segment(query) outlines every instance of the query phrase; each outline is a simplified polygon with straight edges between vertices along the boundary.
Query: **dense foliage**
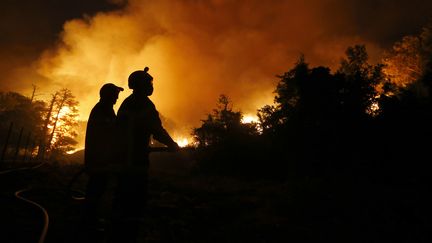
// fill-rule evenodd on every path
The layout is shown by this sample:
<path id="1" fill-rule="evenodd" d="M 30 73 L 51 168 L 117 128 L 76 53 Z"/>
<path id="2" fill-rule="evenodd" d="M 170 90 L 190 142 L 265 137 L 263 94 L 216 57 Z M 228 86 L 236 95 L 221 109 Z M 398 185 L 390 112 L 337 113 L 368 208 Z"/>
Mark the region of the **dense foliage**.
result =
<path id="1" fill-rule="evenodd" d="M 75 139 L 76 135 L 75 128 L 77 124 L 78 104 L 70 90 L 66 89 L 62 89 L 54 93 L 49 101 L 34 100 L 15 92 L 0 92 L 0 143 L 4 151 L 4 159 L 17 159 L 18 155 L 24 159 L 32 157 L 39 159 L 55 159 L 56 156 L 62 155 L 68 151 L 72 150 L 77 143 Z"/>
<path id="2" fill-rule="evenodd" d="M 244 176 L 274 177 L 311 176 L 326 177 L 336 173 L 347 177 L 352 176 L 367 168 L 368 172 L 376 173 L 371 167 L 387 164 L 385 169 L 398 168 L 401 173 L 406 162 L 412 154 L 403 152 L 416 147 L 425 148 L 430 145 L 431 128 L 430 85 L 431 74 L 430 70 L 431 56 L 427 55 L 430 40 L 429 29 L 425 28 L 419 37 L 407 37 L 395 44 L 394 49 L 386 55 L 382 63 L 372 65 L 368 61 L 368 54 L 364 45 L 349 47 L 337 70 L 333 74 L 329 68 L 320 66 L 311 68 L 302 55 L 292 69 L 278 76 L 279 80 L 275 90 L 274 104 L 265 106 L 258 110 L 259 124 L 241 124 L 242 115 L 240 111 L 233 111 L 226 97 L 222 95 L 216 108 L 193 133 L 198 145 L 197 159 L 202 170 L 214 173 L 233 174 Z M 415 74 L 406 74 L 409 71 L 393 72 L 401 55 L 408 56 L 415 54 L 416 59 L 402 58 L 408 62 L 405 67 L 416 66 Z M 422 150 L 415 157 L 428 156 Z M 419 44 L 410 44 L 414 38 Z M 428 165 L 424 164 L 420 168 L 427 169 Z M 395 154 L 394 148 L 398 148 L 398 155 Z"/>

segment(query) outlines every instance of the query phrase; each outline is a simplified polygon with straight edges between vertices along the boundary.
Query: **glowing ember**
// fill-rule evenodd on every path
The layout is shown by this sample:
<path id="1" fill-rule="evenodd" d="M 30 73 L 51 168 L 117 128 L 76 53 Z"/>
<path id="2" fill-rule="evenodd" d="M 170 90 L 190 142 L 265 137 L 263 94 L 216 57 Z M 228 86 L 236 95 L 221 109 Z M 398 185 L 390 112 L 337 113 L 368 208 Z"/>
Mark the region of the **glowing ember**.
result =
<path id="1" fill-rule="evenodd" d="M 78 149 L 74 149 L 66 152 L 68 154 L 73 154 L 78 151 L 81 150 L 85 149 L 83 148 L 76 148 Z"/>
<path id="2" fill-rule="evenodd" d="M 58 117 L 55 126 L 54 126 L 53 122 L 52 124 L 48 124 L 48 127 L 52 133 L 52 131 L 56 125 L 56 131 L 53 135 L 52 139 L 51 144 L 53 144 L 57 141 L 59 136 L 58 131 L 59 128 L 66 125 L 64 121 L 61 119 L 63 118 L 71 112 L 71 110 L 69 107 L 65 106 L 61 108 L 58 114 Z M 55 113 L 52 119 L 55 120 Z"/>
<path id="3" fill-rule="evenodd" d="M 373 102 L 368 108 L 366 111 L 369 115 L 374 116 L 378 115 L 380 112 L 380 108 L 378 102 Z"/>
<path id="4" fill-rule="evenodd" d="M 378 102 L 374 102 L 373 105 L 372 103 L 370 109 L 374 112 L 378 111 L 380 108 Z"/>
<path id="5" fill-rule="evenodd" d="M 258 117 L 251 115 L 246 115 L 242 117 L 241 122 L 242 123 L 244 124 L 249 123 L 258 123 Z"/>
<path id="6" fill-rule="evenodd" d="M 59 113 L 59 119 L 63 118 L 65 116 L 72 111 L 71 110 L 69 107 L 65 106 L 63 107 L 62 107 Z"/>
<path id="7" fill-rule="evenodd" d="M 177 144 L 181 147 L 185 147 L 189 145 L 190 144 L 188 139 L 186 138 L 178 138 L 175 140 Z"/>

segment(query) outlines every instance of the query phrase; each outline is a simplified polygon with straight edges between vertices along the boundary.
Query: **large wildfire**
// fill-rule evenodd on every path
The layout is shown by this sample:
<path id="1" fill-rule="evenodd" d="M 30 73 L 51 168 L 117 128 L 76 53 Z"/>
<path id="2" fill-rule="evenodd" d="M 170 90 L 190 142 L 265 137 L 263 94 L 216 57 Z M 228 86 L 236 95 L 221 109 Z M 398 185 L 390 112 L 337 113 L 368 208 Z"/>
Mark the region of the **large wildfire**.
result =
<path id="1" fill-rule="evenodd" d="M 270 5 L 257 0 L 245 4 L 235 1 L 216 0 L 210 1 L 147 1 L 131 0 L 121 9 L 67 21 L 56 45 L 46 50 L 32 66 L 30 71 L 18 76 L 16 80 L 33 80 L 40 94 L 48 95 L 61 87 L 69 88 L 79 101 L 80 120 L 87 120 L 90 111 L 99 98 L 99 88 L 108 81 L 125 88 L 121 93 L 115 108 L 132 92 L 127 88 L 127 79 L 130 73 L 148 66 L 154 79 L 155 92 L 151 98 L 165 119 L 167 128 L 182 144 L 189 143 L 191 128 L 198 125 L 207 113 L 211 112 L 220 93 L 231 97 L 234 107 L 253 117 L 257 109 L 273 102 L 275 84 L 279 80 L 275 76 L 288 70 L 301 54 L 305 54 L 307 60 L 311 65 L 322 64 L 336 68 L 347 47 L 359 43 L 367 44 L 372 61 L 377 60 L 382 51 L 380 47 L 367 39 L 359 37 L 354 31 L 348 31 L 351 22 L 343 10 L 345 4 L 335 5 L 328 1 L 273 1 Z"/>

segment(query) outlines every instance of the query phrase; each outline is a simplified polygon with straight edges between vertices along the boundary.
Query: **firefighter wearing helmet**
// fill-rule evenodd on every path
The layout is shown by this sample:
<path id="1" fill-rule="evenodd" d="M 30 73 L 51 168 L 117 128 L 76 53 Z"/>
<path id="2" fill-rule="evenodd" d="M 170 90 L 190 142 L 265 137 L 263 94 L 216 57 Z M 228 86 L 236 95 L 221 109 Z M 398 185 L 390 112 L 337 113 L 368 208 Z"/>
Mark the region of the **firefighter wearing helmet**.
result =
<path id="1" fill-rule="evenodd" d="M 139 70 L 131 73 L 128 79 L 128 87 L 133 90 L 133 93 L 123 101 L 118 111 L 117 121 L 121 137 L 119 140 L 119 146 L 125 165 L 125 169 L 123 173 L 119 178 L 119 184 L 117 196 L 114 202 L 114 206 L 118 217 L 113 229 L 117 231 L 114 235 L 114 240 L 117 238 L 123 242 L 125 236 L 131 237 L 131 243 L 136 236 L 138 225 L 143 215 L 144 209 L 147 199 L 147 188 L 149 161 L 149 147 L 151 137 L 166 145 L 172 151 L 176 151 L 180 148 L 164 128 L 155 106 L 149 98 L 153 92 L 153 78 L 148 72 L 149 68 L 147 67 L 143 70 Z"/>

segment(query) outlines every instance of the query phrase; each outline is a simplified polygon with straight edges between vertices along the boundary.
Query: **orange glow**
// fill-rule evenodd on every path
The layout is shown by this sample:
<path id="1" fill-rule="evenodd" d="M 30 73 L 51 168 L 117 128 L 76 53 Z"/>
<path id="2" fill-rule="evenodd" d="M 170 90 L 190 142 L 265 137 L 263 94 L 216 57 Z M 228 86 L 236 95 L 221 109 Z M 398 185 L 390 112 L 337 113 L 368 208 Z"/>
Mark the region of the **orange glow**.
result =
<path id="1" fill-rule="evenodd" d="M 190 141 L 189 141 L 190 139 L 182 137 L 181 137 L 174 139 L 175 141 L 179 146 L 180 147 L 185 147 L 189 145 L 190 145 Z"/>
<path id="2" fill-rule="evenodd" d="M 259 121 L 257 116 L 251 115 L 244 115 L 241 120 L 241 123 L 245 124 L 250 123 L 258 123 Z"/>
<path id="3" fill-rule="evenodd" d="M 91 109 L 98 100 L 98 90 L 105 82 L 112 82 L 126 89 L 120 95 L 117 107 L 130 92 L 127 88 L 127 77 L 133 71 L 149 66 L 150 72 L 154 77 L 155 92 L 152 98 L 161 113 L 183 125 L 199 125 L 200 118 L 213 108 L 214 100 L 221 94 L 226 94 L 236 102 L 236 106 L 247 112 L 254 112 L 264 104 L 272 103 L 275 75 L 286 71 L 287 65 L 293 64 L 300 54 L 299 50 L 310 50 L 305 56 L 312 62 L 327 60 L 337 63 L 348 45 L 361 41 L 357 38 L 346 37 L 337 39 L 326 38 L 317 40 L 318 36 L 309 36 L 314 31 L 303 31 L 315 26 L 314 20 L 319 19 L 322 23 L 321 11 L 317 12 L 315 6 L 307 3 L 283 3 L 263 4 L 259 1 L 252 1 L 246 6 L 235 3 L 229 4 L 225 1 L 196 4 L 186 1 L 179 1 L 174 4 L 170 1 L 145 1 L 131 0 L 124 10 L 102 13 L 82 19 L 76 19 L 66 22 L 58 46 L 45 51 L 36 64 L 38 74 L 45 78 L 47 82 L 42 89 L 49 89 L 59 84 L 70 89 L 80 102 L 80 120 L 87 120 Z M 287 18 L 268 19 L 269 13 L 281 14 Z M 256 29 L 244 28 L 252 23 Z M 258 24 L 273 21 L 270 25 Z M 302 22 L 304 26 L 299 27 L 297 22 Z M 322 50 L 333 50 L 328 53 Z M 283 30 L 276 26 L 284 26 Z M 195 104 L 200 104 L 197 110 Z"/>
<path id="4" fill-rule="evenodd" d="M 366 112 L 371 115 L 374 116 L 378 115 L 380 111 L 379 103 L 377 102 L 373 102 L 367 110 Z"/>
<path id="5" fill-rule="evenodd" d="M 63 126 L 65 125 L 64 121 L 61 119 L 69 113 L 71 112 L 70 108 L 65 106 L 66 107 L 62 107 L 59 113 L 57 122 L 56 127 L 57 130 Z M 52 143 L 56 143 L 55 142 L 57 139 L 57 133 L 55 133 L 53 138 Z M 53 127 L 54 129 L 54 124 L 51 124 L 48 126 L 51 131 L 52 131 Z M 55 117 L 51 118 L 54 119 L 55 119 Z M 55 115 L 54 113 L 53 115 Z"/>
<path id="6" fill-rule="evenodd" d="M 64 121 L 63 118 L 71 112 L 72 112 L 70 108 L 66 106 L 65 106 L 60 109 L 58 116 L 57 124 L 55 124 L 52 123 L 48 125 L 49 132 L 51 135 L 53 128 L 54 130 L 54 124 L 56 128 L 56 130 L 53 135 L 51 143 L 51 145 L 56 143 L 55 142 L 58 140 L 59 134 L 61 131 L 64 126 L 67 126 Z M 51 118 L 53 122 L 56 118 L 55 119 L 56 114 L 51 114 L 54 116 Z"/>
<path id="7" fill-rule="evenodd" d="M 421 39 L 413 36 L 406 36 L 399 42 L 395 43 L 392 49 L 383 59 L 384 66 L 383 71 L 390 79 L 393 83 L 399 86 L 403 87 L 410 84 L 421 77 L 422 71 L 422 62 L 420 52 Z"/>
<path id="8" fill-rule="evenodd" d="M 76 152 L 84 149 L 84 147 L 80 147 L 66 152 L 68 154 L 74 154 Z"/>
<path id="9" fill-rule="evenodd" d="M 72 19 L 65 23 L 57 45 L 46 50 L 32 66 L 33 72 L 31 77 L 19 77 L 24 80 L 36 80 L 40 93 L 49 94 L 61 87 L 70 89 L 79 102 L 79 120 L 87 120 L 92 108 L 99 100 L 99 89 L 105 83 L 110 82 L 125 88 L 114 107 L 116 112 L 122 102 L 131 92 L 126 84 L 130 73 L 148 66 L 154 79 L 155 92 L 151 97 L 161 115 L 176 123 L 168 131 L 175 134 L 184 127 L 198 127 L 202 118 L 214 109 L 214 102 L 220 94 L 225 94 L 232 99 L 236 107 L 243 112 L 254 114 L 261 106 L 273 103 L 276 75 L 285 72 L 297 59 L 303 50 L 310 65 L 325 64 L 333 68 L 338 65 L 346 47 L 358 43 L 367 43 L 371 58 L 380 51 L 379 47 L 356 36 L 341 36 L 329 37 L 321 34 L 334 30 L 332 18 L 322 18 L 326 6 L 319 1 L 307 2 L 278 1 L 268 4 L 256 0 L 244 4 L 234 1 L 205 1 L 199 4 L 189 1 L 150 1 L 130 0 L 124 9 L 111 12 L 103 12 L 80 19 Z"/>
<path id="10" fill-rule="evenodd" d="M 71 112 L 71 109 L 69 107 L 65 106 L 63 107 L 62 107 L 59 113 L 58 119 L 59 119 L 60 124 L 57 125 L 62 125 L 61 122 L 62 118 L 66 115 Z"/>

